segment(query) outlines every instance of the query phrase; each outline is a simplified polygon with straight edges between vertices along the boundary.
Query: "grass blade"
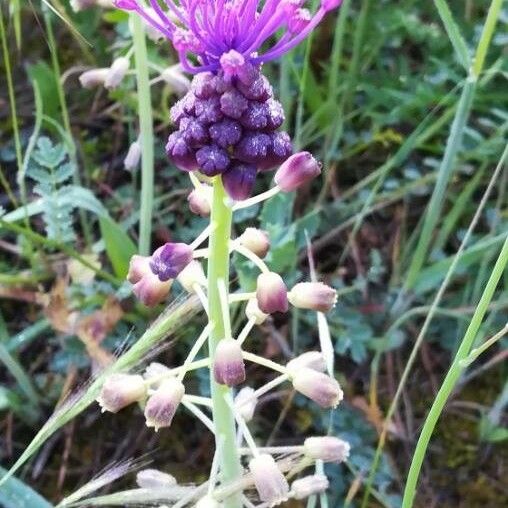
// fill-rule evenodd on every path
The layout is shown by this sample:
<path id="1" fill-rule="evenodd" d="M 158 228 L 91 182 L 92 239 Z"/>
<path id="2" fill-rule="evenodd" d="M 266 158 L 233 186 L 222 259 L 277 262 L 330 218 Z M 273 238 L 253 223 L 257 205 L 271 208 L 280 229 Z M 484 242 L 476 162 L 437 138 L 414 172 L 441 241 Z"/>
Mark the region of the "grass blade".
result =
<path id="1" fill-rule="evenodd" d="M 453 16 L 446 1 L 444 0 L 435 0 L 435 4 L 449 38 L 453 46 L 459 60 L 464 69 L 468 72 L 471 65 L 471 60 L 467 46 L 461 35 L 458 27 L 453 18 Z"/>

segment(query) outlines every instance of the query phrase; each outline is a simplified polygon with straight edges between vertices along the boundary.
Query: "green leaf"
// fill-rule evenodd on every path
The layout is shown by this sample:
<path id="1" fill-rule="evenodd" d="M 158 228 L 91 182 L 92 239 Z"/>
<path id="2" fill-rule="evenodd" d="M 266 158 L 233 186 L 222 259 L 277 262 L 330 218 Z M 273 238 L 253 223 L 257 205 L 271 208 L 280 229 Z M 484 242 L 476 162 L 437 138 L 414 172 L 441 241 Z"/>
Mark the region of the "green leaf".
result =
<path id="1" fill-rule="evenodd" d="M 43 61 L 39 61 L 38 63 L 28 66 L 28 73 L 31 81 L 35 81 L 37 84 L 40 90 L 44 113 L 49 117 L 60 123 L 61 119 L 59 113 L 58 90 L 58 86 L 52 69 Z"/>
<path id="2" fill-rule="evenodd" d="M 130 259 L 137 252 L 137 248 L 125 231 L 115 222 L 110 218 L 100 218 L 100 224 L 101 234 L 105 244 L 106 251 L 115 273 L 119 278 L 123 279 L 127 276 Z"/>
<path id="3" fill-rule="evenodd" d="M 52 169 L 58 167 L 64 160 L 67 154 L 63 144 L 58 144 L 54 145 L 50 139 L 46 137 L 40 137 L 37 142 L 37 148 L 31 157 L 40 165 Z"/>
<path id="4" fill-rule="evenodd" d="M 18 508 L 22 507 L 39 508 L 50 508 L 53 506 L 30 487 L 20 480 L 14 477 L 11 477 L 5 481 L 0 488 L 0 505 L 4 508 Z M 0 477 L 4 476 L 7 472 L 4 468 L 0 467 Z"/>

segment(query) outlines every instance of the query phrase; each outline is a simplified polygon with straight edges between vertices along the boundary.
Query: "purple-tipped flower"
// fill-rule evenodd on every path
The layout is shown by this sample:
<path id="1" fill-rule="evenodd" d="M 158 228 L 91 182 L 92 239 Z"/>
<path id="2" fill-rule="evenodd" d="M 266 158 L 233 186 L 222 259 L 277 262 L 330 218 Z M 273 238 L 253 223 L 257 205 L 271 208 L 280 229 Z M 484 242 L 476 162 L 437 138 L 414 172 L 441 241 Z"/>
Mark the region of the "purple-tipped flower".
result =
<path id="1" fill-rule="evenodd" d="M 293 373 L 293 387 L 299 392 L 312 400 L 323 408 L 335 408 L 343 398 L 343 392 L 338 382 L 333 378 L 323 373 L 308 367 L 303 367 Z"/>
<path id="2" fill-rule="evenodd" d="M 135 375 L 118 373 L 110 375 L 105 381 L 97 400 L 103 411 L 108 411 L 114 413 L 135 402 L 142 400 L 146 395 L 146 386 L 142 375 Z"/>
<path id="3" fill-rule="evenodd" d="M 330 436 L 324 436 L 322 437 L 310 437 L 305 440 L 304 445 L 304 451 L 305 455 L 314 460 L 321 460 L 325 462 L 343 462 L 348 459 L 350 451 L 350 444 L 336 437 Z"/>
<path id="4" fill-rule="evenodd" d="M 189 246 L 183 243 L 167 243 L 156 250 L 151 257 L 150 263 L 150 267 L 153 273 L 162 281 L 167 281 L 176 277 L 193 259 L 193 251 Z"/>
<path id="5" fill-rule="evenodd" d="M 268 272 L 266 273 L 262 273 L 258 276 L 257 285 L 256 296 L 259 308 L 263 312 L 267 314 L 271 314 L 275 312 L 287 312 L 288 308 L 287 289 L 281 277 L 274 272 Z"/>
<path id="6" fill-rule="evenodd" d="M 220 341 L 217 346 L 215 353 L 215 358 L 213 368 L 214 378 L 217 383 L 229 386 L 234 386 L 245 381 L 246 376 L 244 363 L 241 346 L 237 341 L 231 338 L 227 338 Z"/>
<path id="7" fill-rule="evenodd" d="M 290 303 L 296 307 L 300 308 L 313 310 L 325 313 L 331 310 L 337 302 L 337 292 L 332 288 L 320 282 L 304 282 L 296 284 L 288 294 L 288 299 Z"/>
<path id="8" fill-rule="evenodd" d="M 277 171 L 274 178 L 275 183 L 279 186 L 282 191 L 287 192 L 291 192 L 319 175 L 321 171 L 319 164 L 309 152 L 299 152 L 289 157 L 280 167 Z"/>
<path id="9" fill-rule="evenodd" d="M 129 271 L 127 275 L 127 280 L 133 284 L 133 291 L 137 298 L 145 305 L 151 307 L 156 305 L 164 300 L 168 294 L 171 287 L 172 281 L 161 281 L 157 275 L 151 270 L 150 265 L 151 257 L 135 255 L 130 259 Z"/>
<path id="10" fill-rule="evenodd" d="M 270 506 L 275 506 L 289 499 L 289 486 L 284 476 L 271 455 L 265 454 L 260 454 L 252 459 L 249 464 L 249 468 L 252 475 L 255 486 L 261 501 L 265 502 Z"/>
<path id="11" fill-rule="evenodd" d="M 148 398 L 144 412 L 147 427 L 153 427 L 156 431 L 161 428 L 170 426 L 177 409 L 182 399 L 185 392 L 184 386 L 181 382 L 174 378 L 170 378 L 163 381 L 153 394 Z"/>

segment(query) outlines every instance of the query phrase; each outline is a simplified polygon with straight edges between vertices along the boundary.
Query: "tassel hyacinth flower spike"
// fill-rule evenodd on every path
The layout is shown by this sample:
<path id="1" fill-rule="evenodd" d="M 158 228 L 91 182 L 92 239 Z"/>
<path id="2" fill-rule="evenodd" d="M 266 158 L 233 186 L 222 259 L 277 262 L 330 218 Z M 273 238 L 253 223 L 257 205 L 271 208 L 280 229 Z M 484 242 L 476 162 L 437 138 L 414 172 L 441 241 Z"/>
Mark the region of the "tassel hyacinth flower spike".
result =
<path id="1" fill-rule="evenodd" d="M 344 462 L 349 456 L 349 444 L 335 436 L 310 437 L 301 445 L 260 447 L 248 427 L 261 397 L 284 383 L 323 408 L 333 410 L 343 398 L 343 391 L 333 376 L 333 358 L 327 357 L 329 348 L 300 354 L 284 365 L 250 352 L 248 340 L 254 327 L 262 324 L 271 314 L 285 312 L 294 307 L 317 313 L 319 323 L 336 302 L 336 290 L 316 280 L 289 286 L 270 266 L 270 239 L 267 232 L 252 227 L 231 239 L 231 228 L 233 212 L 271 198 L 280 192 L 293 192 L 320 174 L 321 166 L 308 151 L 292 154 L 291 136 L 280 130 L 285 115 L 267 78 L 262 73 L 262 64 L 282 56 L 307 37 L 329 11 L 339 6 L 341 0 L 322 0 L 313 12 L 305 8 L 305 0 L 147 0 L 116 0 L 115 6 L 142 18 L 146 26 L 170 40 L 177 53 L 183 70 L 193 75 L 188 92 L 171 108 L 171 119 L 175 127 L 165 146 L 169 158 L 177 168 L 188 173 L 193 187 L 188 199 L 191 211 L 210 220 L 210 225 L 191 243 L 166 243 L 149 256 L 133 256 L 128 276 L 135 296 L 145 305 L 153 307 L 165 301 L 175 279 L 184 290 L 199 297 L 208 321 L 181 366 L 148 365 L 143 375 L 126 371 L 107 380 L 98 399 L 104 411 L 118 412 L 129 404 L 141 404 L 148 426 L 165 433 L 182 410 L 187 410 L 215 435 L 216 449 L 207 483 L 195 487 L 177 506 L 207 506 L 233 508 L 253 505 L 250 499 L 259 501 L 264 508 L 323 493 L 329 484 L 322 472 L 322 462 Z M 229 259 L 233 252 L 245 257 L 259 272 L 254 292 L 231 291 Z M 211 397 L 189 394 L 185 378 L 193 369 L 209 369 Z M 259 387 L 249 385 L 249 363 L 255 363 L 276 373 L 270 381 Z M 272 188 L 252 197 L 257 173 L 277 168 Z M 230 323 L 230 306 L 245 304 L 245 325 L 236 333 Z M 319 465 L 317 474 L 294 478 L 315 464 Z M 208 261 L 206 274 L 201 260 Z"/>

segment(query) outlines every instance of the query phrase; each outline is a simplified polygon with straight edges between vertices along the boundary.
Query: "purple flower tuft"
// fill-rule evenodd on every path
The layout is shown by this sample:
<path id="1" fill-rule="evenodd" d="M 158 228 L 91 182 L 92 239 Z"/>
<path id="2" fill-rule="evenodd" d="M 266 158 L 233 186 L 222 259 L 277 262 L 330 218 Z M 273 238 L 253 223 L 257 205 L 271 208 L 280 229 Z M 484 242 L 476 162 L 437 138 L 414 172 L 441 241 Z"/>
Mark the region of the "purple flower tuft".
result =
<path id="1" fill-rule="evenodd" d="M 158 0 L 149 0 L 150 8 L 139 0 L 115 0 L 116 7 L 129 11 L 136 11 L 146 23 L 158 31 L 172 42 L 179 55 L 182 66 L 187 71 L 194 73 L 223 69 L 227 79 L 236 78 L 248 85 L 255 79 L 254 68 L 264 62 L 276 59 L 289 51 L 307 37 L 323 18 L 327 12 L 339 6 L 342 0 L 322 0 L 314 14 L 303 8 L 304 0 L 189 0 L 178 2 L 174 0 L 164 0 L 168 10 L 162 9 Z M 278 34 L 282 34 L 274 44 L 265 48 L 264 43 Z M 189 59 L 190 53 L 197 57 L 198 65 L 192 64 Z"/>
<path id="2" fill-rule="evenodd" d="M 233 89 L 234 90 L 227 91 L 221 96 L 220 101 L 220 108 L 223 113 L 231 118 L 235 119 L 239 119 L 242 115 L 245 110 L 247 110 L 249 104 L 246 98 L 238 91 Z"/>

